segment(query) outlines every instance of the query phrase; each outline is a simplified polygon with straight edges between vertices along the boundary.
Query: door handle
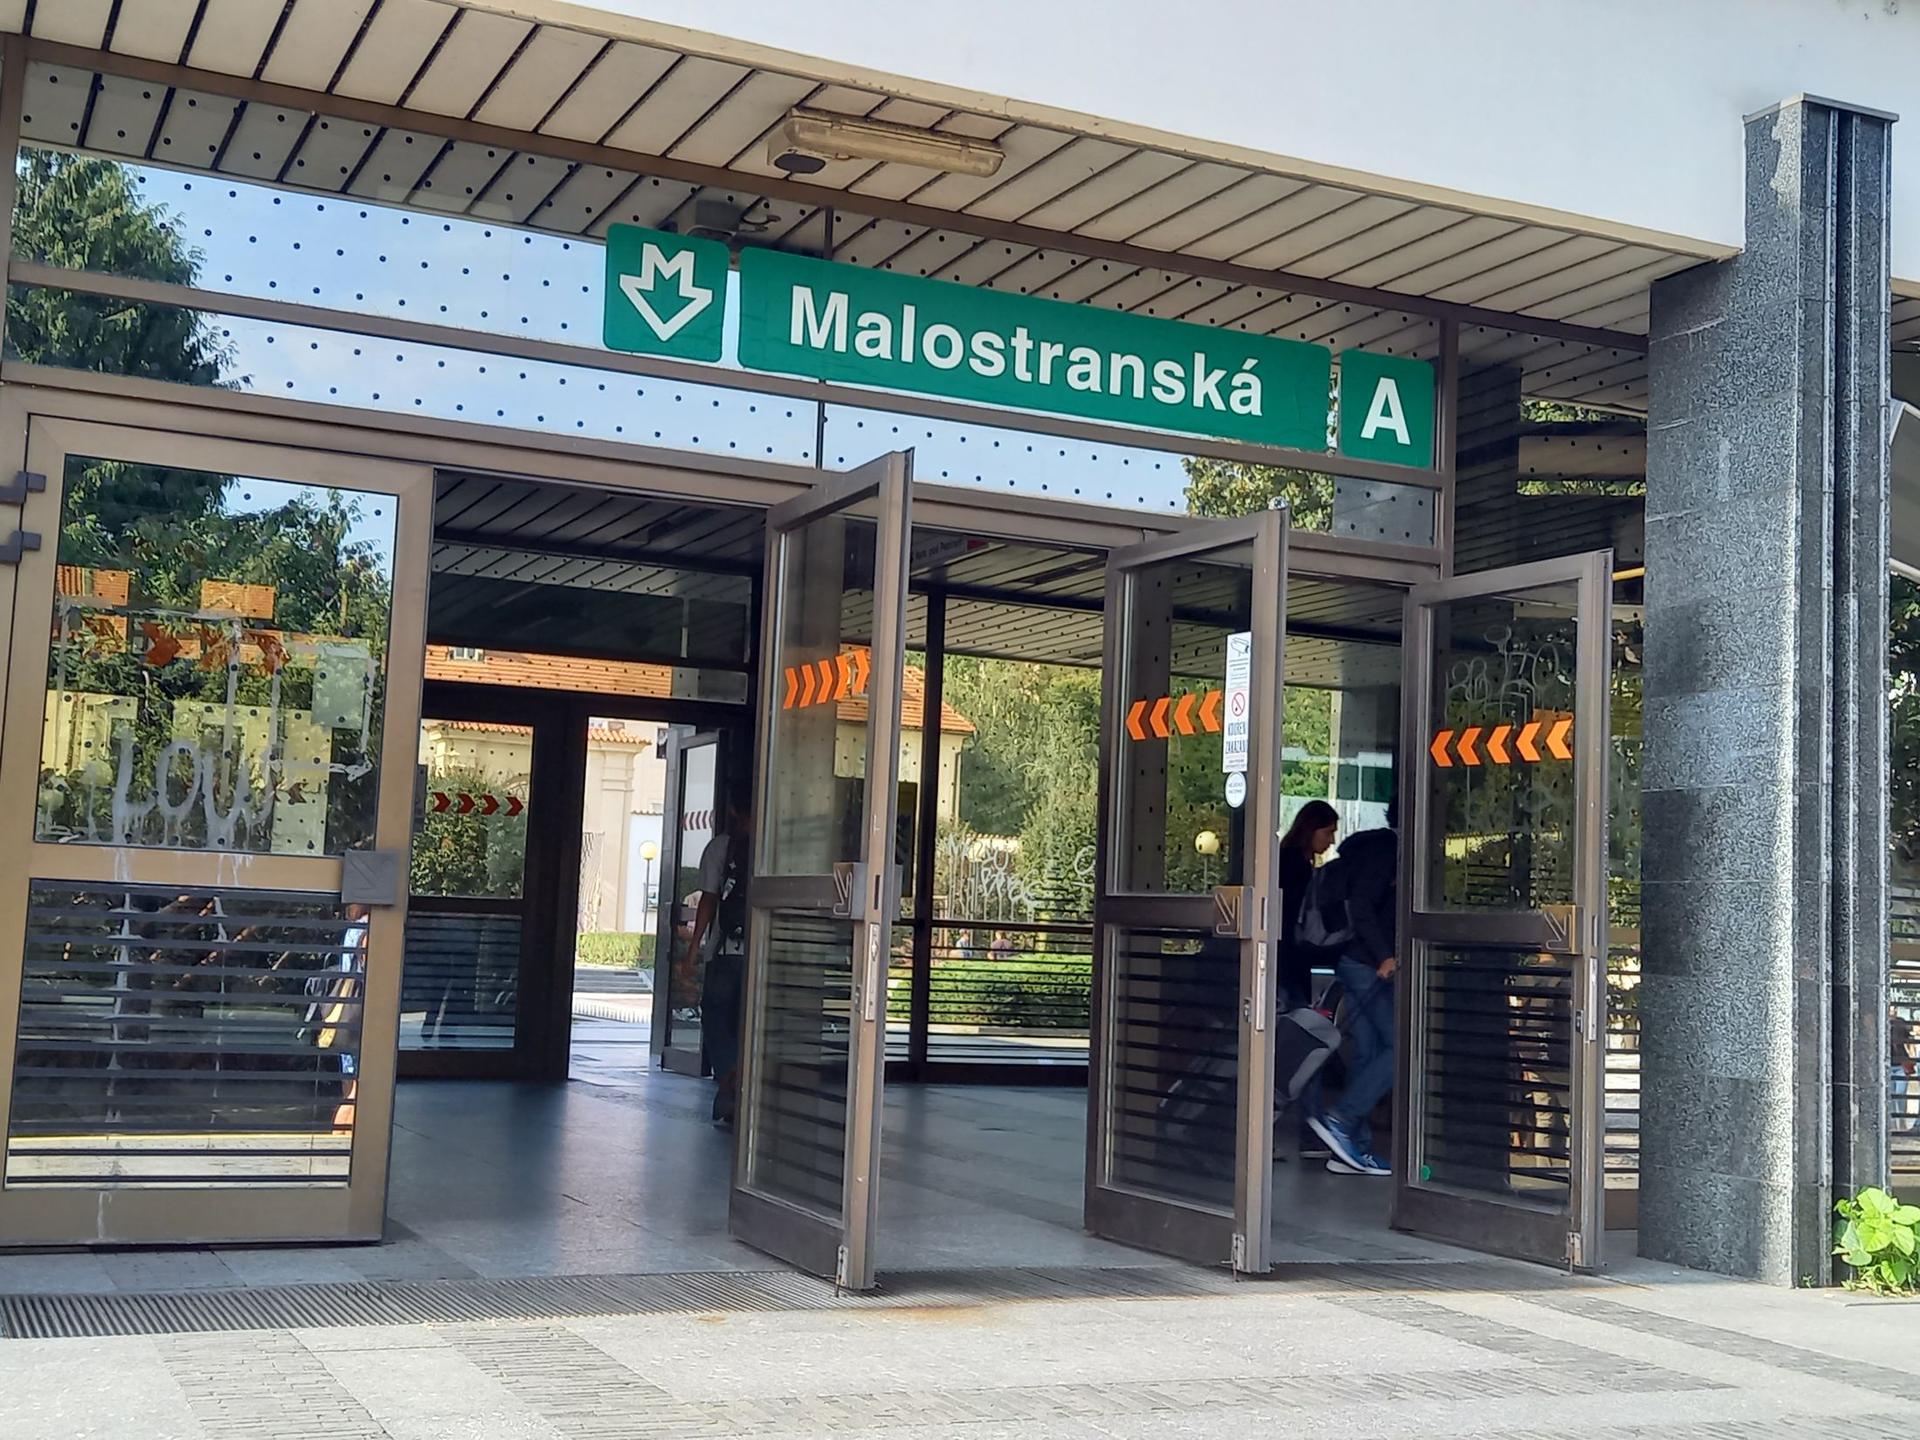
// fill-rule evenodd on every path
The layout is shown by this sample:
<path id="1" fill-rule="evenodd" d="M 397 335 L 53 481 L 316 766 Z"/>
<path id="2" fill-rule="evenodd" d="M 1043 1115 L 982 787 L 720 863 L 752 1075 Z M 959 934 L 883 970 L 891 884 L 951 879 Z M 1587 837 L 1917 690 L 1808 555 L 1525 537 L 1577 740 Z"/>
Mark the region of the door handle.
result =
<path id="1" fill-rule="evenodd" d="M 881 961 L 882 953 L 882 924 L 875 922 L 867 925 L 868 937 L 867 955 L 865 960 L 862 1001 L 862 1012 L 864 1020 L 871 1022 L 878 1018 L 878 999 L 880 987 L 883 982 Z"/>

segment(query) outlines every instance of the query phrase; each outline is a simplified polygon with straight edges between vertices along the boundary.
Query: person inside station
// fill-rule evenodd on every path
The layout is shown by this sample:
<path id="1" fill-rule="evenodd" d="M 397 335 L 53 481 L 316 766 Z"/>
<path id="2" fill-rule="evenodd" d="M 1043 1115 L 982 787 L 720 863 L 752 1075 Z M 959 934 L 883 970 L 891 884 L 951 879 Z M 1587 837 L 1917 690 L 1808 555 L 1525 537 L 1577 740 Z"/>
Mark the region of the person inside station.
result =
<path id="1" fill-rule="evenodd" d="M 1334 1173 L 1373 1176 L 1391 1175 L 1391 1167 L 1374 1152 L 1370 1118 L 1375 1108 L 1393 1089 L 1396 1061 L 1395 979 L 1399 966 L 1397 953 L 1398 801 L 1389 802 L 1385 827 L 1352 834 L 1340 847 L 1341 887 L 1351 932 L 1344 941 L 1335 973 L 1346 998 L 1346 1028 L 1353 1047 L 1346 1083 L 1338 1099 L 1323 1110 L 1308 1112 L 1307 1123 L 1329 1150 L 1328 1169 Z"/>
<path id="2" fill-rule="evenodd" d="M 702 1069 L 717 1082 L 711 1115 L 716 1124 L 731 1128 L 737 1111 L 742 1036 L 746 930 L 748 916 L 747 883 L 751 865 L 751 803 L 745 776 L 736 774 L 727 787 L 721 826 L 704 847 L 699 864 L 699 898 L 693 919 L 687 927 L 684 963 L 700 973 Z"/>

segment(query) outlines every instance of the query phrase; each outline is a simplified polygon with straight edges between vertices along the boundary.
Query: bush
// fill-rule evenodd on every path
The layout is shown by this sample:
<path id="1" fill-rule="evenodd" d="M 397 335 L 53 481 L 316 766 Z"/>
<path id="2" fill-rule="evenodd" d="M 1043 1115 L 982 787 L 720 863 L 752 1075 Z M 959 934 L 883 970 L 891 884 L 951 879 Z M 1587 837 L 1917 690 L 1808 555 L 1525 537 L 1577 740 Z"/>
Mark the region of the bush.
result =
<path id="1" fill-rule="evenodd" d="M 656 943 L 656 935 L 631 932 L 583 932 L 576 935 L 576 964 L 583 965 L 648 970 L 653 968 Z"/>
<path id="2" fill-rule="evenodd" d="M 1869 1186 L 1852 1199 L 1841 1199 L 1835 1208 L 1841 1222 L 1836 1226 L 1834 1254 L 1841 1256 L 1853 1272 L 1847 1287 L 1887 1296 L 1914 1296 L 1920 1265 L 1916 1260 L 1916 1249 L 1920 1247 L 1920 1207 L 1903 1204 L 1885 1190 Z"/>
<path id="3" fill-rule="evenodd" d="M 968 1025 L 1030 1029 L 1082 1030 L 1087 1027 L 1091 977 L 1090 957 L 1062 956 L 1028 961 L 1004 961 L 991 964 L 935 964 L 931 981 L 930 1023 Z M 910 994 L 910 979 L 896 970 L 889 985 L 889 1005 L 894 1014 L 905 1016 Z"/>

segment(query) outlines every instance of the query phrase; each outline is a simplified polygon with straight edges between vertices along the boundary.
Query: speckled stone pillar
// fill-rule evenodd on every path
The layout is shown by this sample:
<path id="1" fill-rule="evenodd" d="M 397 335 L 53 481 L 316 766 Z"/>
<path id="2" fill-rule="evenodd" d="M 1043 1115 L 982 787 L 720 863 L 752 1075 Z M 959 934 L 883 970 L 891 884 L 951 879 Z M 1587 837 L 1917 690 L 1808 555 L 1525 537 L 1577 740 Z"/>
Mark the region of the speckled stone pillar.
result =
<path id="1" fill-rule="evenodd" d="M 1829 1219 L 1835 1194 L 1884 1179 L 1886 1164 L 1886 685 L 1889 302 L 1888 226 L 1890 118 L 1804 97 L 1748 119 L 1746 248 L 1740 256 L 1657 283 L 1652 298 L 1646 568 L 1640 1251 L 1648 1257 L 1785 1284 L 1829 1277 Z"/>

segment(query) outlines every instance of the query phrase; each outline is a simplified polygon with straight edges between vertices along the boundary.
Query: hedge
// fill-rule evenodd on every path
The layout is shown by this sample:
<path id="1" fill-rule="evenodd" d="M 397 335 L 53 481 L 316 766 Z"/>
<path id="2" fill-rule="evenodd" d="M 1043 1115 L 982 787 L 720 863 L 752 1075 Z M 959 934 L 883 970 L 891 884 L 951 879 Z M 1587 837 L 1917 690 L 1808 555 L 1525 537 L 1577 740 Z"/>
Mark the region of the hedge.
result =
<path id="1" fill-rule="evenodd" d="M 630 932 L 583 932 L 576 935 L 576 963 L 582 965 L 638 969 L 653 969 L 657 937 L 653 934 Z"/>

